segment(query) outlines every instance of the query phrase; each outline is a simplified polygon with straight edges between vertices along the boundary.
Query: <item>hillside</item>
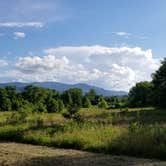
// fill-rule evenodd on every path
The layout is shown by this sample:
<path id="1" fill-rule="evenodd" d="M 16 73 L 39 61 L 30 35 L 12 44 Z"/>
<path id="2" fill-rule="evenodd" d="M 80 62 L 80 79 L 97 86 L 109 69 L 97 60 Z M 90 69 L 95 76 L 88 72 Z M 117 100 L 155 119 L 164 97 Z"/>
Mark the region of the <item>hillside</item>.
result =
<path id="1" fill-rule="evenodd" d="M 105 89 L 90 85 L 82 83 L 74 84 L 67 84 L 56 82 L 41 82 L 27 83 L 15 82 L 11 82 L 9 83 L 2 83 L 1 82 L 0 87 L 10 86 L 14 86 L 18 89 L 17 90 L 21 91 L 23 90 L 25 86 L 30 85 L 38 86 L 39 87 L 52 89 L 62 92 L 71 88 L 78 88 L 82 89 L 84 93 L 88 92 L 91 89 L 95 89 L 97 93 L 98 94 L 106 96 L 118 96 L 125 95 L 128 93 L 124 91 L 105 90 Z"/>

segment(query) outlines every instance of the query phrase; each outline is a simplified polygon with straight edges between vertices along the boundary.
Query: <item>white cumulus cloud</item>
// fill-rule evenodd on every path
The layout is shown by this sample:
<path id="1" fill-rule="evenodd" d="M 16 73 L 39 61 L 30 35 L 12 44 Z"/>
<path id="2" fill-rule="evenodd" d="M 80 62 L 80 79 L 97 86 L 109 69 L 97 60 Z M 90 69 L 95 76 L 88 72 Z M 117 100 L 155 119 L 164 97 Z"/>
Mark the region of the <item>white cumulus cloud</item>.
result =
<path id="1" fill-rule="evenodd" d="M 25 38 L 26 36 L 27 35 L 23 32 L 15 32 L 13 33 L 14 35 L 14 39 Z"/>
<path id="2" fill-rule="evenodd" d="M 19 58 L 16 64 L 16 69 L 10 73 L 10 77 L 16 78 L 17 80 L 28 81 L 58 81 L 68 83 L 74 83 L 83 82 L 102 87 L 106 89 L 121 90 L 127 90 L 137 82 L 151 79 L 151 75 L 159 66 L 159 60 L 153 58 L 151 50 L 144 50 L 139 47 L 129 48 L 131 47 L 116 47 L 114 48 L 97 45 L 95 46 L 84 46 L 68 47 L 70 46 L 52 48 L 44 50 L 45 56 L 30 56 Z"/>

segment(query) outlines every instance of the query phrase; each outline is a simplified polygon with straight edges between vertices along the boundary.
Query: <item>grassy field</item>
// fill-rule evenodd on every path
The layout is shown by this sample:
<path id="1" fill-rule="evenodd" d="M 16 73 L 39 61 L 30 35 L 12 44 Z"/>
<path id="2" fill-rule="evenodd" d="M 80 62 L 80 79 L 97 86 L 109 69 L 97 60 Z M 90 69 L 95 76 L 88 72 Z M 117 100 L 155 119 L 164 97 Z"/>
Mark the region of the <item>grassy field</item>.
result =
<path id="1" fill-rule="evenodd" d="M 88 109 L 82 109 L 80 112 L 84 121 L 79 123 L 64 119 L 61 114 L 55 113 L 50 114 L 44 113 L 41 114 L 37 113 L 32 113 L 27 115 L 29 116 L 20 115 L 10 112 L 0 112 L 0 141 L 11 141 L 34 144 L 39 145 L 44 145 L 53 147 L 68 148 L 84 150 L 94 152 L 100 152 L 112 154 L 123 155 L 127 155 L 139 157 L 166 159 L 166 111 L 152 108 L 122 109 L 106 110 L 108 109 L 99 109 L 96 107 L 92 107 Z M 18 121 L 19 119 L 21 119 L 19 124 Z"/>

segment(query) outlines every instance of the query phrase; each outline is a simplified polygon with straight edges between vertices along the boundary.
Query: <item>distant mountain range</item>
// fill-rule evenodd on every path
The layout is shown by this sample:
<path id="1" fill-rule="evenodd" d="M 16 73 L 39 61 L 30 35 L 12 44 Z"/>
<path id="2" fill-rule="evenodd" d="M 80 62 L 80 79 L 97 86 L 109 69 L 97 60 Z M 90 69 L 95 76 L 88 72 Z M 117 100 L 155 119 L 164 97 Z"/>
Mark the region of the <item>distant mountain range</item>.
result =
<path id="1" fill-rule="evenodd" d="M 93 86 L 86 84 L 82 83 L 74 84 L 67 84 L 56 82 L 39 82 L 27 83 L 15 82 L 11 82 L 9 83 L 0 83 L 0 87 L 10 86 L 14 86 L 16 87 L 18 91 L 23 91 L 25 87 L 26 86 L 31 85 L 40 87 L 44 88 L 58 90 L 56 91 L 62 92 L 71 88 L 78 88 L 82 89 L 84 93 L 88 92 L 91 89 L 95 89 L 97 93 L 98 94 L 106 96 L 120 96 L 125 95 L 128 93 L 124 91 L 105 90 L 105 89 L 94 86 Z"/>

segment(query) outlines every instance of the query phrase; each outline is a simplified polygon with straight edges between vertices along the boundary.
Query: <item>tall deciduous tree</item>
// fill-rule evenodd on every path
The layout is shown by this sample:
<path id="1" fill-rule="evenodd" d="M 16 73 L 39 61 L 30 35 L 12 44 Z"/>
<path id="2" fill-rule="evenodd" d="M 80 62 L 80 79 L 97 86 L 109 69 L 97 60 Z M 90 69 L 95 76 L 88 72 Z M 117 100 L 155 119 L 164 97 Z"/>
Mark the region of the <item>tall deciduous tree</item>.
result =
<path id="1" fill-rule="evenodd" d="M 69 94 L 71 95 L 72 101 L 72 105 L 76 105 L 81 108 L 82 107 L 82 103 L 83 93 L 81 89 L 76 88 L 72 88 L 68 90 Z"/>
<path id="2" fill-rule="evenodd" d="M 161 66 L 160 67 L 152 76 L 153 79 L 152 82 L 154 85 L 154 97 L 155 101 L 154 99 L 156 105 L 162 107 L 166 107 L 166 58 L 161 62 Z"/>
<path id="3" fill-rule="evenodd" d="M 3 111 L 10 111 L 11 109 L 11 102 L 9 98 L 8 97 L 8 93 L 7 95 L 6 89 L 2 88 L 0 88 L 0 110 Z"/>
<path id="4" fill-rule="evenodd" d="M 139 107 L 150 106 L 152 103 L 153 93 L 152 93 L 153 88 L 153 84 L 150 82 L 144 81 L 146 82 L 141 82 L 137 83 L 134 87 L 132 87 L 129 93 L 129 106 L 132 107 Z"/>
<path id="5" fill-rule="evenodd" d="M 96 105 L 98 102 L 98 97 L 96 92 L 95 89 L 91 89 L 86 95 L 89 99 L 92 105 Z"/>
<path id="6" fill-rule="evenodd" d="M 86 95 L 83 99 L 83 107 L 85 108 L 89 108 L 91 105 L 91 103 L 88 97 Z"/>

